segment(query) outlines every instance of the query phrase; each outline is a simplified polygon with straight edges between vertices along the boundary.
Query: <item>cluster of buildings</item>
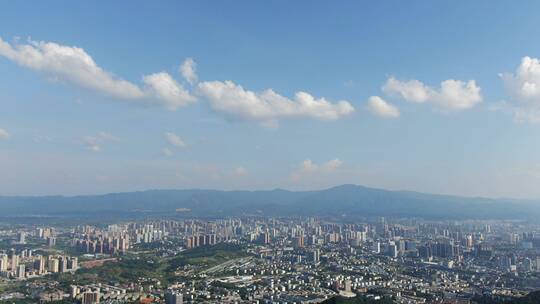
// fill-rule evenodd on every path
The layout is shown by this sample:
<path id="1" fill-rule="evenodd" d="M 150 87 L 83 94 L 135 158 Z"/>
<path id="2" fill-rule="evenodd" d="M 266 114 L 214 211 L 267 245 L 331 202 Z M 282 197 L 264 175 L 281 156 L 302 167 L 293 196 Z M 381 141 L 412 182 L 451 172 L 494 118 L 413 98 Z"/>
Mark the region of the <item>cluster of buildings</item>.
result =
<path id="1" fill-rule="evenodd" d="M 215 220 L 211 222 L 190 221 L 179 226 L 186 225 L 185 247 L 191 248 L 210 244 L 201 240 L 198 244 L 193 240 L 209 233 L 219 235 L 218 241 L 232 241 L 242 244 L 258 258 L 238 263 L 231 263 L 212 272 L 204 271 L 205 275 L 218 281 L 227 276 L 226 287 L 217 292 L 215 286 L 201 284 L 195 288 L 184 290 L 183 299 L 193 304 L 199 299 L 206 299 L 225 303 L 246 300 L 262 303 L 309 301 L 321 300 L 333 295 L 352 296 L 362 294 L 377 297 L 387 296 L 401 303 L 422 303 L 432 301 L 468 301 L 476 296 L 519 296 L 540 287 L 540 227 L 532 223 L 505 221 L 428 221 L 416 219 L 369 219 L 359 223 L 344 223 L 307 218 L 285 219 L 257 218 Z"/>
<path id="2" fill-rule="evenodd" d="M 36 277 L 51 273 L 59 273 L 76 271 L 78 268 L 78 258 L 60 255 L 55 256 L 55 255 L 44 256 L 39 254 L 34 255 L 31 249 L 26 249 L 17 254 L 15 250 L 13 250 L 9 253 L 0 253 L 0 276 L 5 278 L 22 279 Z"/>
<path id="3" fill-rule="evenodd" d="M 370 218 L 350 220 L 336 220 L 306 217 L 287 218 L 243 217 L 239 218 L 172 220 L 159 220 L 119 223 L 103 227 L 81 226 L 70 228 L 39 228 L 33 235 L 43 240 L 58 239 L 63 243 L 70 242 L 81 253 L 120 255 L 120 259 L 129 258 L 142 259 L 146 256 L 161 259 L 164 263 L 195 248 L 217 246 L 226 252 L 228 244 L 242 253 L 215 265 L 211 256 L 198 259 L 203 263 L 180 263 L 173 267 L 165 267 L 169 281 L 165 283 L 155 278 L 139 277 L 128 283 L 96 284 L 72 287 L 69 293 L 73 300 L 83 303 L 119 303 L 123 301 L 146 301 L 162 303 L 317 303 L 334 296 L 351 297 L 362 296 L 376 299 L 389 298 L 398 303 L 467 302 L 477 296 L 509 297 L 520 296 L 540 287 L 540 224 L 515 221 L 433 221 L 417 219 L 398 219 Z M 53 255 L 43 256 L 26 249 L 0 253 L 0 274 L 10 278 L 28 278 L 49 273 L 72 271 L 78 269 L 77 258 Z M 20 243 L 32 232 L 25 235 L 17 234 L 13 236 Z M 204 254 L 213 250 L 201 250 L 197 254 Z"/>
<path id="4" fill-rule="evenodd" d="M 74 242 L 76 249 L 80 252 L 86 253 L 101 254 L 113 254 L 122 253 L 126 252 L 129 248 L 129 238 L 125 236 L 117 236 L 119 237 L 111 236 L 104 236 L 89 236 L 83 239 L 79 239 Z"/>

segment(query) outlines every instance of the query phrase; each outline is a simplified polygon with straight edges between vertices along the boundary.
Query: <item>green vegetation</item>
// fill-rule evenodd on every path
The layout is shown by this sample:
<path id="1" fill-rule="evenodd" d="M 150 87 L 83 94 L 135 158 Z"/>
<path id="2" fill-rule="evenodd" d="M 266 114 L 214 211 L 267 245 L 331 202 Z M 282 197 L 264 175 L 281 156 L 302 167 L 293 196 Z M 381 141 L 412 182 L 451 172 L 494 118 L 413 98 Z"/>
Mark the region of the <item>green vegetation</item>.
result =
<path id="1" fill-rule="evenodd" d="M 366 297 L 358 296 L 354 298 L 349 298 L 339 297 L 340 296 L 323 301 L 322 304 L 390 304 L 394 303 L 391 299 L 387 298 L 383 298 L 379 300 L 371 299 Z"/>
<path id="2" fill-rule="evenodd" d="M 36 303 L 36 300 L 34 299 L 30 299 L 24 298 L 26 299 L 15 299 L 3 301 L 0 301 L 0 304 L 32 304 Z M 53 301 L 48 302 L 46 303 L 53 304 L 69 304 L 76 303 L 72 300 L 69 300 L 65 299 L 67 300 Z"/>
<path id="3" fill-rule="evenodd" d="M 23 299 L 13 299 L 4 301 L 0 301 L 0 304 L 30 304 L 35 303 L 35 300 L 31 299 L 26 299 L 27 298 Z"/>
<path id="4" fill-rule="evenodd" d="M 218 288 L 222 288 L 235 291 L 239 294 L 242 299 L 247 299 L 248 292 L 247 288 L 243 287 L 237 287 L 235 284 L 231 283 L 216 281 L 214 281 L 210 284 L 213 286 Z"/>
<path id="5" fill-rule="evenodd" d="M 165 283 L 165 275 L 164 270 L 165 264 L 154 258 L 139 257 L 137 258 L 124 258 L 120 259 L 116 262 L 106 262 L 103 266 L 92 268 L 78 270 L 75 275 L 77 282 L 84 281 L 102 281 L 112 283 L 119 283 L 136 282 L 143 278 L 149 280 L 155 279 Z"/>
<path id="6" fill-rule="evenodd" d="M 519 298 L 517 298 L 509 300 L 498 299 L 486 296 L 477 298 L 472 302 L 479 304 L 540 304 L 540 290 L 538 291 L 532 292 L 527 295 L 527 296 Z"/>
<path id="7" fill-rule="evenodd" d="M 59 273 L 48 277 L 58 282 L 61 288 L 65 290 L 69 290 L 69 286 L 73 284 L 84 285 L 99 282 L 111 284 L 111 283 L 146 282 L 152 283 L 158 281 L 162 284 L 166 285 L 174 279 L 174 272 L 180 267 L 187 265 L 192 265 L 201 269 L 214 266 L 229 260 L 245 256 L 245 254 L 241 246 L 226 244 L 220 244 L 213 246 L 205 246 L 186 251 L 176 257 L 160 259 L 152 254 L 147 254 L 131 255 L 121 258 L 115 262 L 107 262 L 103 265 L 92 268 L 82 268 L 73 274 L 67 273 Z"/>
<path id="8" fill-rule="evenodd" d="M 188 265 L 198 266 L 202 268 L 208 268 L 222 263 L 232 259 L 243 257 L 247 255 L 241 246 L 237 245 L 223 243 L 212 246 L 205 246 L 196 248 L 182 252 L 178 257 L 176 257 L 169 261 L 168 271 L 173 272 L 180 267 Z"/>

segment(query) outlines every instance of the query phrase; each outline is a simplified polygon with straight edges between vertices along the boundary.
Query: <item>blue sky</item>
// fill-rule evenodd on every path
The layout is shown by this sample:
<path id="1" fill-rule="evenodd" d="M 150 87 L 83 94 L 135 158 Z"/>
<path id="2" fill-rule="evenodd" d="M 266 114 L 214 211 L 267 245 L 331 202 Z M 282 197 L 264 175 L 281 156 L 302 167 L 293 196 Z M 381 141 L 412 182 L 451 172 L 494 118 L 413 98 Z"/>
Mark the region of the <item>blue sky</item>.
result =
<path id="1" fill-rule="evenodd" d="M 83 194 L 164 188 L 267 189 L 318 189 L 348 182 L 381 188 L 492 197 L 540 198 L 540 62 L 540 42 L 534 38 L 540 23 L 538 2 L 478 1 L 347 1 L 320 3 L 309 1 L 203 1 L 47 2 L 18 1 L 0 6 L 0 195 Z"/>

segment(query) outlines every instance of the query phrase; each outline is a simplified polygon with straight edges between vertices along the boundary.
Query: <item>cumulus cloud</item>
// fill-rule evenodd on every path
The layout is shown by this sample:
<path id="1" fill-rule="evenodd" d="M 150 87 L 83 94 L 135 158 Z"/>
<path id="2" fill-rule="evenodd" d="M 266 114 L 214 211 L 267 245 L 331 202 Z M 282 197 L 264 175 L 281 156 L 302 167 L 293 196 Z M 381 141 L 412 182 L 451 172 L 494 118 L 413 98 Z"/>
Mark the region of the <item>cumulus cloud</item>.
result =
<path id="1" fill-rule="evenodd" d="M 333 172 L 339 169 L 345 163 L 339 159 L 333 159 L 328 161 L 321 164 L 318 164 L 309 159 L 305 159 L 299 166 L 291 175 L 291 179 L 294 181 L 298 181 L 305 177 L 317 175 L 326 174 Z"/>
<path id="2" fill-rule="evenodd" d="M 384 100 L 378 96 L 372 96 L 368 98 L 367 105 L 367 109 L 374 114 L 380 117 L 385 118 L 396 118 L 400 116 L 400 112 L 398 108 Z"/>
<path id="3" fill-rule="evenodd" d="M 421 82 L 417 80 L 400 81 L 393 77 L 390 77 L 382 88 L 382 90 L 385 94 L 392 95 L 397 95 L 402 98 L 406 100 L 411 102 L 422 103 L 427 101 L 432 93 L 432 90 Z"/>
<path id="4" fill-rule="evenodd" d="M 181 137 L 171 132 L 164 133 L 168 143 L 175 147 L 185 147 L 186 145 L 184 141 L 183 141 Z"/>
<path id="5" fill-rule="evenodd" d="M 539 59 L 526 56 L 522 58 L 521 62 L 514 73 L 502 73 L 499 75 L 503 81 L 507 94 L 510 96 L 512 103 L 508 105 L 510 106 L 515 116 L 516 120 L 534 123 L 540 123 L 540 61 Z"/>
<path id="6" fill-rule="evenodd" d="M 196 71 L 196 62 L 191 58 L 187 58 L 182 64 L 179 69 L 179 70 L 181 74 L 188 83 L 192 85 L 198 81 L 198 77 Z"/>
<path id="7" fill-rule="evenodd" d="M 0 38 L 0 54 L 22 66 L 38 71 L 64 81 L 120 99 L 148 104 L 161 104 L 170 109 L 174 109 L 181 105 L 189 103 L 195 100 L 188 92 L 169 75 L 163 72 L 142 77 L 146 87 L 142 88 L 133 83 L 118 77 L 98 66 L 93 59 L 83 48 L 63 45 L 57 43 L 29 40 L 27 44 L 10 44 Z"/>
<path id="8" fill-rule="evenodd" d="M 196 101 L 195 97 L 190 95 L 183 87 L 166 72 L 161 72 L 142 77 L 146 87 L 146 92 L 157 99 L 162 100 L 164 104 L 168 109 L 173 110 L 177 109 L 179 107 Z"/>
<path id="9" fill-rule="evenodd" d="M 82 137 L 81 142 L 86 148 L 87 149 L 93 152 L 101 152 L 105 143 L 110 142 L 118 142 L 119 140 L 118 138 L 109 133 L 105 132 L 99 132 L 98 134 L 94 135 L 90 135 Z"/>
<path id="10" fill-rule="evenodd" d="M 7 130 L 0 128 L 0 140 L 6 140 L 10 138 L 10 134 Z"/>
<path id="11" fill-rule="evenodd" d="M 336 103 L 332 103 L 323 98 L 316 98 L 305 92 L 297 92 L 294 98 L 290 99 L 279 94 L 270 89 L 268 89 L 259 93 L 247 90 L 231 81 L 212 81 L 199 83 L 198 90 L 200 95 L 209 100 L 212 108 L 217 111 L 234 117 L 238 117 L 243 119 L 264 122 L 276 122 L 279 118 L 296 117 L 307 117 L 326 121 L 335 120 L 354 112 L 353 106 L 347 101 L 340 101 Z"/>
<path id="12" fill-rule="evenodd" d="M 428 86 L 417 80 L 401 81 L 391 76 L 381 89 L 384 93 L 391 96 L 397 96 L 409 102 L 420 103 L 430 102 L 445 109 L 452 110 L 463 110 L 471 108 L 482 101 L 481 89 L 474 80 L 465 81 L 449 79 L 441 82 L 439 88 L 435 88 Z"/>
<path id="13" fill-rule="evenodd" d="M 99 66 L 94 60 L 83 48 L 50 42 L 28 40 L 26 43 L 10 43 L 0 39 L 0 55 L 20 65 L 39 72 L 58 80 L 69 83 L 123 100 L 141 104 L 159 105 L 171 110 L 197 101 L 197 97 L 207 100 L 213 109 L 229 116 L 258 122 L 265 126 L 276 127 L 280 118 L 304 117 L 327 121 L 336 120 L 354 112 L 354 108 L 349 102 L 344 100 L 333 103 L 323 98 L 317 98 L 306 92 L 297 92 L 293 98 L 283 96 L 270 89 L 259 92 L 250 91 L 231 81 L 216 81 L 198 82 L 195 61 L 191 58 L 186 59 L 179 68 L 181 74 L 199 96 L 194 95 L 166 72 L 161 72 L 144 75 L 140 84 L 133 83 L 115 75 Z"/>

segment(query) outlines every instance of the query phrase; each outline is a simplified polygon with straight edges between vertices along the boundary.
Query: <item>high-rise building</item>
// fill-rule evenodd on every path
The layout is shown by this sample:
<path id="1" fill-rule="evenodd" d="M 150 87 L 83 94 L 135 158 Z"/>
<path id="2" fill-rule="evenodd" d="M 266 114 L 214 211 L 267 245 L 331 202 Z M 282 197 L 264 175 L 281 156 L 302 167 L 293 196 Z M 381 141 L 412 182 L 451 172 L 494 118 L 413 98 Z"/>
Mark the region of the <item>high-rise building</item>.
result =
<path id="1" fill-rule="evenodd" d="M 313 249 L 312 256 L 312 260 L 314 264 L 316 264 L 320 262 L 320 251 L 319 249 L 315 249 L 314 251 Z"/>
<path id="2" fill-rule="evenodd" d="M 84 304 L 99 304 L 100 302 L 100 291 L 98 290 L 94 291 L 87 291 L 82 294 L 82 299 L 81 303 Z"/>
<path id="3" fill-rule="evenodd" d="M 59 272 L 63 273 L 68 271 L 68 265 L 66 257 L 61 256 L 58 260 L 59 260 Z"/>
<path id="4" fill-rule="evenodd" d="M 466 240 L 466 245 L 468 248 L 472 248 L 474 244 L 473 237 L 472 235 L 467 235 Z"/>
<path id="5" fill-rule="evenodd" d="M 352 290 L 351 286 L 351 282 L 350 280 L 346 280 L 344 284 L 345 290 L 345 291 L 350 293 Z"/>
<path id="6" fill-rule="evenodd" d="M 396 244 L 390 244 L 388 247 L 387 252 L 390 257 L 394 258 L 398 256 L 398 249 Z"/>
<path id="7" fill-rule="evenodd" d="M 165 303 L 168 304 L 183 304 L 183 297 L 182 293 L 174 291 L 169 291 L 165 293 Z"/>
<path id="8" fill-rule="evenodd" d="M 372 244 L 372 251 L 375 253 L 381 253 L 381 246 L 380 242 L 376 241 Z"/>
<path id="9" fill-rule="evenodd" d="M 260 243 L 265 244 L 269 244 L 270 242 L 270 234 L 267 232 L 263 232 L 259 237 Z"/>
<path id="10" fill-rule="evenodd" d="M 294 247 L 304 247 L 304 237 L 302 236 L 298 236 L 293 239 L 293 243 Z"/>
<path id="11" fill-rule="evenodd" d="M 406 240 L 405 243 L 405 251 L 415 251 L 417 250 L 416 246 L 417 247 L 416 241 L 412 240 Z"/>
<path id="12" fill-rule="evenodd" d="M 38 256 L 36 260 L 34 260 L 34 268 L 38 273 L 39 274 L 44 274 L 46 270 L 45 267 L 45 258 L 42 256 Z"/>
<path id="13" fill-rule="evenodd" d="M 25 233 L 26 232 L 22 231 L 20 233 L 19 231 L 18 242 L 20 244 L 25 244 L 26 242 L 25 237 Z"/>
<path id="14" fill-rule="evenodd" d="M 76 257 L 72 257 L 68 259 L 68 266 L 67 264 L 68 269 L 74 271 L 78 269 L 78 258 Z"/>
<path id="15" fill-rule="evenodd" d="M 60 272 L 59 271 L 59 260 L 55 258 L 49 258 L 48 263 L 48 271 L 54 273 Z"/>
<path id="16" fill-rule="evenodd" d="M 19 264 L 19 256 L 14 252 L 11 253 L 10 268 L 12 272 L 16 272 Z"/>
<path id="17" fill-rule="evenodd" d="M 193 248 L 194 246 L 193 242 L 193 238 L 191 237 L 187 237 L 186 240 L 186 248 L 189 249 Z"/>
<path id="18" fill-rule="evenodd" d="M 7 271 L 8 267 L 8 255 L 6 254 L 0 254 L 0 272 L 5 271 Z"/>
<path id="19" fill-rule="evenodd" d="M 16 273 L 17 278 L 22 279 L 25 277 L 26 267 L 25 269 L 25 264 L 19 264 Z"/>

